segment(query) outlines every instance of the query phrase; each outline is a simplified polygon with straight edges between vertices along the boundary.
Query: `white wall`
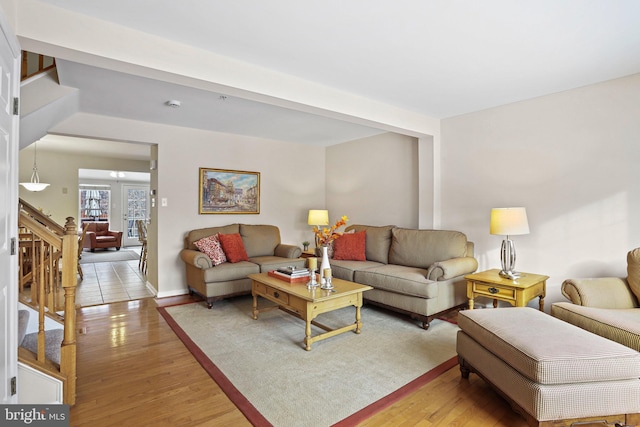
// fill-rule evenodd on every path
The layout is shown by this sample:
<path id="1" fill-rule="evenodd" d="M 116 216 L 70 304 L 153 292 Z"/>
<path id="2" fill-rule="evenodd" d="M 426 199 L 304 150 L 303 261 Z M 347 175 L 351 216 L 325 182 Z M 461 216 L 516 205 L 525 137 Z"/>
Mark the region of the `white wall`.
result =
<path id="1" fill-rule="evenodd" d="M 332 223 L 345 214 L 351 219 L 348 224 L 386 225 L 390 224 L 405 227 L 414 228 L 418 227 L 419 210 L 418 205 L 418 140 L 414 138 L 393 133 L 388 133 L 327 147 L 326 152 L 327 159 L 326 178 L 327 205 Z"/>
<path id="2" fill-rule="evenodd" d="M 489 217 L 491 207 L 526 206 L 531 234 L 513 237 L 518 255 L 516 266 L 518 270 L 550 275 L 547 290 L 547 311 L 551 302 L 565 299 L 560 294 L 560 284 L 564 279 L 573 277 L 614 276 L 626 277 L 626 252 L 640 245 L 640 222 L 636 219 L 640 206 L 640 74 L 629 77 L 448 119 L 442 121 L 442 227 L 464 231 L 476 244 L 476 252 L 482 269 L 499 267 L 499 248 L 502 237 L 489 235 Z"/>
<path id="3" fill-rule="evenodd" d="M 149 281 L 157 288 L 159 297 L 186 293 L 184 265 L 179 256 L 185 234 L 192 229 L 236 223 L 269 224 L 279 226 L 283 243 L 298 244 L 313 237 L 306 222 L 308 209 L 324 206 L 325 154 L 324 148 L 248 137 L 84 114 L 77 114 L 55 128 L 55 133 L 157 144 L 158 157 L 157 176 L 157 200 L 167 198 L 168 206 L 152 208 L 152 230 L 157 229 L 157 246 L 150 244 L 150 250 L 157 248 L 157 272 L 149 272 Z M 198 215 L 199 167 L 261 172 L 260 214 L 231 215 L 227 214 Z M 152 173 L 152 190 L 155 179 Z M 148 268 L 155 268 L 152 262 Z"/>

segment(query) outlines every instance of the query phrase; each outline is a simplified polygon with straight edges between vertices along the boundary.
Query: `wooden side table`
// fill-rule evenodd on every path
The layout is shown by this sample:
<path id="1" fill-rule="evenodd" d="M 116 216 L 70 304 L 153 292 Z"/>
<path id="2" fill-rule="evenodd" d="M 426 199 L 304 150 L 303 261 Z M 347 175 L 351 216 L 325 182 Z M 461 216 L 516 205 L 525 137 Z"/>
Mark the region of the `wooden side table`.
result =
<path id="1" fill-rule="evenodd" d="M 305 258 L 317 257 L 314 250 L 310 249 L 309 249 L 305 251 L 302 251 L 301 258 Z"/>
<path id="2" fill-rule="evenodd" d="M 493 269 L 464 276 L 467 281 L 467 296 L 469 299 L 469 309 L 474 309 L 474 299 L 479 296 L 483 296 L 493 299 L 493 306 L 497 308 L 497 300 L 505 301 L 516 307 L 525 307 L 529 301 L 536 297 L 539 297 L 539 310 L 544 312 L 544 298 L 546 294 L 546 281 L 549 277 L 548 276 L 529 273 L 522 273 L 520 278 L 513 280 L 499 276 L 499 269 Z"/>

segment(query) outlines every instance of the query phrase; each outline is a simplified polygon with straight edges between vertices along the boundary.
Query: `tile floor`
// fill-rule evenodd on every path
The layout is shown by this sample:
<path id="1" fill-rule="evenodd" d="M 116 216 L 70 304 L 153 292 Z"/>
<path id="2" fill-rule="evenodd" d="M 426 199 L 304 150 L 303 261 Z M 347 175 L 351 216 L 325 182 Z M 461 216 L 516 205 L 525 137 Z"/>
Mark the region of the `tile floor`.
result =
<path id="1" fill-rule="evenodd" d="M 138 268 L 138 260 L 92 263 L 82 264 L 84 279 L 78 281 L 76 303 L 83 307 L 108 303 L 141 299 L 155 296 L 151 290 L 146 286 L 146 277 Z"/>

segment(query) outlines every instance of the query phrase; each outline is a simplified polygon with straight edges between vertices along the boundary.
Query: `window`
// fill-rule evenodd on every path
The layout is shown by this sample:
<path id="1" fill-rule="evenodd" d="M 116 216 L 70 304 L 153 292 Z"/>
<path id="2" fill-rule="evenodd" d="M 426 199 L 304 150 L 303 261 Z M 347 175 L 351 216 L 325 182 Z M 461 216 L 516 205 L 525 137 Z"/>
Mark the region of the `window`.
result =
<path id="1" fill-rule="evenodd" d="M 110 201 L 110 196 L 111 190 L 103 187 L 91 186 L 81 186 L 79 198 L 80 202 L 80 213 L 79 217 L 81 222 L 94 221 L 109 221 Z"/>

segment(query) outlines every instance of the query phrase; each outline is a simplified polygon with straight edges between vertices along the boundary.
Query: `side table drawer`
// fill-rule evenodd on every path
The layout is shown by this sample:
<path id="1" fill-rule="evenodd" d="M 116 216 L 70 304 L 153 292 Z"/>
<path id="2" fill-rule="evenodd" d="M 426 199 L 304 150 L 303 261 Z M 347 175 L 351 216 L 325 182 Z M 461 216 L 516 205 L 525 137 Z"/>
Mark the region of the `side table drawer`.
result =
<path id="1" fill-rule="evenodd" d="M 476 294 L 482 295 L 494 298 L 498 297 L 499 298 L 511 299 L 515 300 L 516 296 L 516 292 L 515 289 L 507 289 L 494 285 L 474 282 L 473 288 L 473 292 Z"/>

